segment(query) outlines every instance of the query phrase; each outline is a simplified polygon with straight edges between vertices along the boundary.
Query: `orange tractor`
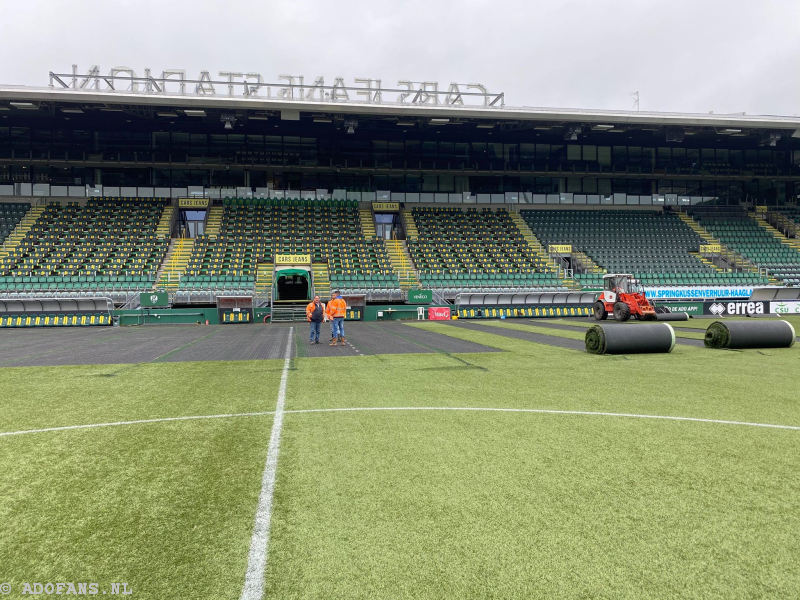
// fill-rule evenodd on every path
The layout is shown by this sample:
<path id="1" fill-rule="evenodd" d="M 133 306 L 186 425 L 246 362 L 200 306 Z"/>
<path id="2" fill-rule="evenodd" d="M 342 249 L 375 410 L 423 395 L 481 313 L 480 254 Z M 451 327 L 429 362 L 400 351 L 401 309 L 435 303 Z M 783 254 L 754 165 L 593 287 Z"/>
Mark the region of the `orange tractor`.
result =
<path id="1" fill-rule="evenodd" d="M 646 298 L 643 288 L 631 274 L 609 274 L 603 276 L 603 291 L 598 297 L 593 306 L 594 317 L 597 321 L 606 319 L 610 313 L 616 321 L 627 321 L 631 316 L 640 320 L 657 320 L 655 307 Z"/>

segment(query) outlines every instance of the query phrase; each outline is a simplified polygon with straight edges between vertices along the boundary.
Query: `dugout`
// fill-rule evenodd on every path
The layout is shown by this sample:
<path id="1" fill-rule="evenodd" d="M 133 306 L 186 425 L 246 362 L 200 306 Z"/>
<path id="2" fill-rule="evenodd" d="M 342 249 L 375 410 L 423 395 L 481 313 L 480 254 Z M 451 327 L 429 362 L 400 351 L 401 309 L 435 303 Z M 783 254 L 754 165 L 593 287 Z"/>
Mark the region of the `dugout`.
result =
<path id="1" fill-rule="evenodd" d="M 795 302 L 800 301 L 800 288 L 774 287 L 765 287 L 763 288 L 755 288 L 750 296 L 748 300 L 754 302 L 760 301 L 791 302 Z"/>
<path id="2" fill-rule="evenodd" d="M 0 327 L 78 326 L 112 325 L 112 318 L 113 302 L 109 297 L 99 298 L 30 298 L 26 299 L 10 298 L 0 298 Z"/>
<path id="3" fill-rule="evenodd" d="M 591 292 L 539 292 L 537 293 L 463 293 L 456 296 L 455 311 L 459 318 L 491 318 L 588 316 L 596 295 Z"/>

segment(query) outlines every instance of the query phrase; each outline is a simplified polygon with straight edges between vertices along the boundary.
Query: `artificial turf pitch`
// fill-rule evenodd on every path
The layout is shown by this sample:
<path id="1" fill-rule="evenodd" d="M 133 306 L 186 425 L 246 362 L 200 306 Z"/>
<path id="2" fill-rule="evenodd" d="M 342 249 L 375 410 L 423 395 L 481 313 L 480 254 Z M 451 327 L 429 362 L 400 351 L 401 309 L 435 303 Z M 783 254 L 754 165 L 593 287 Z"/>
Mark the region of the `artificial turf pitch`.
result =
<path id="1" fill-rule="evenodd" d="M 431 323 L 405 326 L 493 347 L 494 352 L 294 357 L 289 373 L 266 577 L 266 598 L 787 598 L 800 596 L 800 430 L 715 423 L 556 413 L 429 410 L 294 411 L 341 408 L 512 408 L 676 416 L 800 426 L 797 386 L 798 349 L 717 351 L 680 343 L 670 355 L 598 356 L 534 341 L 554 335 L 566 340 L 582 339 L 582 324 L 571 330 L 523 320 L 481 323 L 482 329 Z M 0 436 L 0 582 L 10 582 L 16 599 L 24 582 L 76 582 L 126 582 L 136 598 L 237 599 L 241 592 L 273 415 L 157 422 Z M 267 412 L 275 408 L 283 360 L 2 368 L 0 432 L 157 418 Z M 688 341 L 701 330 L 685 326 Z M 516 332 L 542 336 L 524 340 Z"/>

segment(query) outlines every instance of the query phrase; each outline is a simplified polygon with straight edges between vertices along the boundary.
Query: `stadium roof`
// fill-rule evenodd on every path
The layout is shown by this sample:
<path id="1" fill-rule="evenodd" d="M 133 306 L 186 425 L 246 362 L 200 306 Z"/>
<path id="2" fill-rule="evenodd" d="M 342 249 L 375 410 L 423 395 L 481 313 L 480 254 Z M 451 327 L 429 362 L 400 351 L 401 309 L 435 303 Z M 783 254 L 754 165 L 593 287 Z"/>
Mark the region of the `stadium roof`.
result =
<path id="1" fill-rule="evenodd" d="M 639 126 L 676 126 L 697 127 L 794 130 L 794 137 L 800 137 L 800 116 L 748 115 L 743 113 L 727 114 L 706 114 L 559 108 L 493 106 L 456 106 L 439 104 L 407 103 L 330 102 L 267 98 L 262 96 L 196 95 L 79 89 L 62 89 L 46 87 L 0 86 L 0 110 L 33 110 L 41 108 L 68 105 L 113 109 L 114 107 L 127 106 L 197 110 L 208 108 L 242 111 L 280 111 L 285 119 L 296 113 L 304 113 L 395 117 L 440 118 L 497 121 L 537 121 Z"/>

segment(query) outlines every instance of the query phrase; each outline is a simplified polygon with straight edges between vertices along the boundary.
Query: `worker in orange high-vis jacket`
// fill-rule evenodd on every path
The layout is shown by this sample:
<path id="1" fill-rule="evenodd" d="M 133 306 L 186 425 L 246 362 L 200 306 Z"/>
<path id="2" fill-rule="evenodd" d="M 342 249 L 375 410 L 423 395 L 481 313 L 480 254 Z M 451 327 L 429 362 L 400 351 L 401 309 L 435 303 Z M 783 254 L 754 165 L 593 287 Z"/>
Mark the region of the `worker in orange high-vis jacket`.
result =
<path id="1" fill-rule="evenodd" d="M 325 320 L 325 304 L 320 301 L 320 298 L 317 294 L 311 302 L 306 306 L 306 312 L 307 320 L 310 324 L 309 343 L 319 344 L 320 329 L 322 321 Z"/>
<path id="2" fill-rule="evenodd" d="M 333 297 L 327 305 L 327 312 L 328 318 L 332 320 L 333 324 L 332 331 L 332 338 L 329 345 L 333 346 L 337 345 L 337 340 L 341 346 L 346 345 L 346 340 L 344 334 L 343 322 L 346 315 L 347 306 L 345 301 L 342 297 L 339 290 L 333 292 Z"/>

